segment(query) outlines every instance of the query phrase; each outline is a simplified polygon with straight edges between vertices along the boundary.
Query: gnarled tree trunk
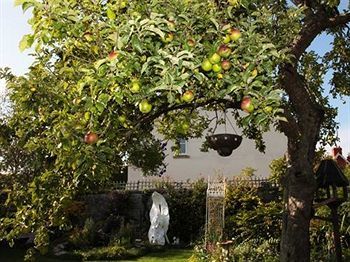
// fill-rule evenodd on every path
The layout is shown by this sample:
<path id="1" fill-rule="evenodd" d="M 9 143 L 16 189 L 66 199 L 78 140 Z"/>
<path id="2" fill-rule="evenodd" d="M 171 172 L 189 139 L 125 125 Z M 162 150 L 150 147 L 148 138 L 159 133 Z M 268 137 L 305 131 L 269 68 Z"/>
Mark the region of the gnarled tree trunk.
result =
<path id="1" fill-rule="evenodd" d="M 312 169 L 312 165 L 304 154 L 303 150 L 299 150 L 293 151 L 289 150 L 293 160 L 290 160 L 291 164 L 289 168 L 287 176 L 285 179 L 284 201 L 285 207 L 283 218 L 283 223 L 281 245 L 281 261 L 301 261 L 310 261 L 309 223 L 311 218 L 313 197 L 315 190 L 315 181 Z"/>
<path id="2" fill-rule="evenodd" d="M 282 130 L 288 138 L 288 158 L 289 168 L 283 182 L 284 190 L 284 202 L 285 206 L 284 210 L 282 230 L 281 249 L 281 261 L 289 262 L 296 261 L 310 261 L 310 253 L 309 226 L 312 214 L 312 205 L 316 184 L 313 167 L 316 145 L 319 138 L 319 134 L 324 114 L 323 110 L 317 104 L 307 93 L 306 84 L 298 73 L 296 67 L 287 64 L 281 71 L 282 75 L 282 83 L 289 96 L 294 108 L 286 108 L 286 115 L 289 122 L 281 124 Z"/>

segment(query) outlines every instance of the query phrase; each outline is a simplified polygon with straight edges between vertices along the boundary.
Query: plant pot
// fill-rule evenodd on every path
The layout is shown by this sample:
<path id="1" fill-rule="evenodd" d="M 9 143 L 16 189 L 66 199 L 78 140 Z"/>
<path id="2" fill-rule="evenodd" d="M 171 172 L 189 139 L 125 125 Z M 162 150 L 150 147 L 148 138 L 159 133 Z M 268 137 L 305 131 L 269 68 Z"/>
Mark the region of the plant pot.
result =
<path id="1" fill-rule="evenodd" d="M 237 135 L 233 134 L 216 134 L 207 137 L 207 142 L 208 140 L 209 147 L 217 151 L 219 155 L 225 157 L 231 155 L 233 150 L 237 148 L 238 148 L 242 141 L 242 136 Z"/>

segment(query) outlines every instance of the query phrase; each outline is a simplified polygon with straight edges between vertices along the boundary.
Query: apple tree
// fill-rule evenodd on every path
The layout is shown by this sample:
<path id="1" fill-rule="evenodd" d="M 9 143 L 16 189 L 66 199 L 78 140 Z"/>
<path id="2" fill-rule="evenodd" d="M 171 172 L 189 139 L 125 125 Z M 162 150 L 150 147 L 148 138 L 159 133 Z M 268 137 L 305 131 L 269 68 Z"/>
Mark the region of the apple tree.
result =
<path id="1" fill-rule="evenodd" d="M 14 76 L 7 70 L 1 70 L 1 77 L 7 81 L 12 107 L 11 115 L 2 122 L 13 133 L 13 138 L 28 154 L 41 156 L 32 161 L 34 165 L 43 164 L 26 184 L 15 181 L 7 200 L 16 208 L 15 213 L 1 220 L 0 237 L 10 240 L 23 232 L 34 232 L 36 248 L 43 253 L 47 250 L 50 229 L 70 227 L 63 211 L 77 194 L 91 191 L 109 182 L 114 173 L 127 163 L 141 168 L 146 175 L 163 173 L 164 143 L 153 135 L 157 132 L 162 135 L 164 141 L 181 137 L 203 137 L 211 121 L 203 112 L 229 109 L 244 135 L 255 140 L 258 149 L 264 151 L 263 133 L 273 126 L 285 133 L 288 138 L 289 168 L 284 180 L 285 192 L 285 211 L 281 249 L 281 261 L 309 261 L 309 238 L 308 233 L 315 182 L 312 167 L 316 144 L 322 137 L 332 142 L 334 110 L 330 108 L 321 88 L 323 76 L 331 67 L 334 71 L 333 94 L 348 94 L 349 72 L 349 37 L 345 26 L 350 20 L 350 14 L 339 14 L 337 1 L 281 1 L 259 0 L 252 1 L 178 0 L 163 1 L 153 0 L 15 0 L 25 10 L 30 10 L 33 15 L 29 21 L 34 32 L 24 36 L 20 43 L 21 50 L 32 47 L 35 60 L 25 76 Z M 322 64 L 318 55 L 305 50 L 323 30 L 335 35 L 333 50 L 326 55 Z"/>

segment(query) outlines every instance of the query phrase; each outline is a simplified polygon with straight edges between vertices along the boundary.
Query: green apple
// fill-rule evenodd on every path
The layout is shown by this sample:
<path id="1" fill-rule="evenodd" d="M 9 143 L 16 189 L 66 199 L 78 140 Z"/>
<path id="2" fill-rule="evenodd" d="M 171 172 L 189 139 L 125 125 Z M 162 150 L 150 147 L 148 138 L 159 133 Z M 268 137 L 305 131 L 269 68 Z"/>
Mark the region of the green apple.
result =
<path id="1" fill-rule="evenodd" d="M 87 32 L 83 35 L 85 39 L 89 42 L 93 41 L 94 38 L 93 37 L 91 33 L 89 32 Z"/>
<path id="2" fill-rule="evenodd" d="M 140 90 L 140 84 L 138 80 L 134 80 L 134 82 L 133 80 L 130 87 L 130 91 L 133 93 L 138 93 Z"/>
<path id="3" fill-rule="evenodd" d="M 212 63 L 208 60 L 210 59 L 206 59 L 202 62 L 201 66 L 203 70 L 207 72 L 212 70 Z"/>
<path id="4" fill-rule="evenodd" d="M 273 108 L 272 106 L 265 106 L 263 110 L 266 114 L 270 114 L 272 112 Z"/>
<path id="5" fill-rule="evenodd" d="M 226 35 L 223 39 L 223 43 L 228 44 L 231 40 L 230 35 Z"/>
<path id="6" fill-rule="evenodd" d="M 251 74 L 251 75 L 254 79 L 256 77 L 258 73 L 257 69 L 254 69 Z"/>
<path id="7" fill-rule="evenodd" d="M 169 33 L 161 40 L 165 43 L 171 43 L 169 42 L 173 41 L 174 37 L 173 33 Z"/>
<path id="8" fill-rule="evenodd" d="M 230 30 L 230 37 L 232 41 L 236 41 L 241 37 L 241 33 L 239 29 L 235 28 L 234 28 Z"/>
<path id="9" fill-rule="evenodd" d="M 241 109 L 246 112 L 248 113 L 252 113 L 254 110 L 254 105 L 252 104 L 251 97 L 247 96 L 243 97 L 243 98 L 241 102 Z"/>
<path id="10" fill-rule="evenodd" d="M 184 133 L 187 133 L 190 127 L 189 123 L 185 122 L 183 124 L 182 122 L 181 128 Z"/>
<path id="11" fill-rule="evenodd" d="M 193 91 L 189 90 L 188 90 L 184 92 L 181 98 L 182 98 L 183 101 L 187 103 L 191 102 L 194 98 L 194 94 Z"/>
<path id="12" fill-rule="evenodd" d="M 222 69 L 221 65 L 218 64 L 214 64 L 212 70 L 214 71 L 212 72 L 219 73 L 220 73 Z"/>
<path id="13" fill-rule="evenodd" d="M 120 8 L 123 9 L 127 7 L 127 1 L 121 1 L 120 4 Z"/>
<path id="14" fill-rule="evenodd" d="M 139 110 L 143 113 L 145 114 L 150 112 L 152 110 L 152 106 L 148 101 L 147 99 L 143 99 L 139 104 Z"/>
<path id="15" fill-rule="evenodd" d="M 176 127 L 176 131 L 181 134 L 186 134 L 188 131 L 190 127 L 189 123 L 188 122 L 184 122 L 180 124 Z"/>
<path id="16" fill-rule="evenodd" d="M 238 7 L 239 5 L 239 0 L 228 0 L 229 4 L 230 5 L 234 7 Z"/>
<path id="17" fill-rule="evenodd" d="M 220 62 L 221 58 L 221 57 L 218 53 L 214 53 L 209 59 L 210 63 L 213 64 L 218 64 Z"/>
<path id="18" fill-rule="evenodd" d="M 124 115 L 120 115 L 118 118 L 119 122 L 121 123 L 125 123 L 126 121 L 126 116 Z"/>

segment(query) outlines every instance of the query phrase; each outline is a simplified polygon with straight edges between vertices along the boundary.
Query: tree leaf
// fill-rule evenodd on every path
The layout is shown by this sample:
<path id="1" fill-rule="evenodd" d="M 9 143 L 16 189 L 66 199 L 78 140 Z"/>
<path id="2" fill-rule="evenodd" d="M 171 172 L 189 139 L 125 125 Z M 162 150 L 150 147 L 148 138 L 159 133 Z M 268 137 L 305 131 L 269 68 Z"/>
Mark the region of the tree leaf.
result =
<path id="1" fill-rule="evenodd" d="M 19 48 L 22 53 L 25 49 L 26 49 L 31 47 L 33 43 L 34 39 L 32 35 L 28 34 L 26 35 L 24 35 L 21 40 L 19 44 Z"/>
<path id="2" fill-rule="evenodd" d="M 218 23 L 214 18 L 210 18 L 210 20 L 215 26 L 218 31 L 220 28 L 219 24 Z"/>
<path id="3" fill-rule="evenodd" d="M 112 9 L 108 8 L 107 9 L 106 14 L 107 12 L 107 17 L 111 20 L 115 20 L 116 19 L 116 15 L 114 11 Z"/>
<path id="4" fill-rule="evenodd" d="M 27 1 L 25 0 L 15 0 L 14 2 L 14 6 L 18 6 L 23 4 L 23 3 Z"/>
<path id="5" fill-rule="evenodd" d="M 165 35 L 160 29 L 153 26 L 150 26 L 143 29 L 153 32 L 157 34 L 163 39 L 165 36 Z"/>

